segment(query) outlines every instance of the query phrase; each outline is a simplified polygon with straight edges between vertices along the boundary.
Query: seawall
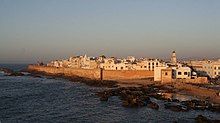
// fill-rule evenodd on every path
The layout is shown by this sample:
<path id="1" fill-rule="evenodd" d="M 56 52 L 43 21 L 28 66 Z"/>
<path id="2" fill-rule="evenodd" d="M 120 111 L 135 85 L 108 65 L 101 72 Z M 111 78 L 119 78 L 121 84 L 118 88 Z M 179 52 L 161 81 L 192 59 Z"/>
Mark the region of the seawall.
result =
<path id="1" fill-rule="evenodd" d="M 61 68 L 52 67 L 44 66 L 33 65 L 29 65 L 28 67 L 28 71 L 32 71 L 43 72 L 50 74 L 58 75 L 56 74 L 62 74 L 66 76 L 77 76 L 92 79 L 101 80 L 99 79 L 108 80 L 112 80 L 135 79 L 141 79 L 150 78 L 154 76 L 154 72 L 153 71 L 135 70 L 137 71 L 127 70 L 120 70 L 116 71 L 112 70 L 91 69 L 85 69 Z"/>

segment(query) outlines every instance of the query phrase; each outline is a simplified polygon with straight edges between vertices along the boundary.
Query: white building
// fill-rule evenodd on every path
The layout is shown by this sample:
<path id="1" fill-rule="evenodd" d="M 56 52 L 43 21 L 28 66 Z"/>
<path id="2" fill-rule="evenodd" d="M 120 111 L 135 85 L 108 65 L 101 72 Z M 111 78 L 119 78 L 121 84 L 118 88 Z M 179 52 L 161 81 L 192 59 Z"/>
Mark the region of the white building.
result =
<path id="1" fill-rule="evenodd" d="M 220 60 L 202 60 L 198 61 L 191 61 L 185 62 L 199 73 L 198 74 L 202 75 L 203 76 L 209 76 L 211 78 L 215 78 L 220 76 Z"/>
<path id="2" fill-rule="evenodd" d="M 180 68 L 176 68 L 175 71 L 175 78 L 178 79 L 191 79 L 191 72 L 192 72 L 191 68 L 187 67 L 178 67 Z"/>

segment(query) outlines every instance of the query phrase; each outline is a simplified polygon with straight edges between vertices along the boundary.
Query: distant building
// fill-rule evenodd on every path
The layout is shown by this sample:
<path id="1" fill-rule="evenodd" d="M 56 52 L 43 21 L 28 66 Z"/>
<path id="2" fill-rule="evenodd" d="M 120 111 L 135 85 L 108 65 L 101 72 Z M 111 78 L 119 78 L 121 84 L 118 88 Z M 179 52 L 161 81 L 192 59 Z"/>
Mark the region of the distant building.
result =
<path id="1" fill-rule="evenodd" d="M 187 61 L 186 64 L 190 66 L 197 71 L 197 73 L 201 76 L 209 76 L 211 78 L 215 78 L 220 76 L 220 60 L 202 60 L 198 61 Z"/>
<path id="2" fill-rule="evenodd" d="M 173 51 L 171 57 L 171 65 L 177 65 L 177 62 L 176 53 L 177 52 Z"/>
<path id="3" fill-rule="evenodd" d="M 172 52 L 171 60 L 170 63 L 167 63 L 167 66 L 156 67 L 154 71 L 154 81 L 159 81 L 163 83 L 177 82 L 181 82 L 198 83 L 207 83 L 207 77 L 197 77 L 197 75 L 190 67 L 182 65 L 181 63 L 177 63 L 176 54 L 175 52 Z"/>

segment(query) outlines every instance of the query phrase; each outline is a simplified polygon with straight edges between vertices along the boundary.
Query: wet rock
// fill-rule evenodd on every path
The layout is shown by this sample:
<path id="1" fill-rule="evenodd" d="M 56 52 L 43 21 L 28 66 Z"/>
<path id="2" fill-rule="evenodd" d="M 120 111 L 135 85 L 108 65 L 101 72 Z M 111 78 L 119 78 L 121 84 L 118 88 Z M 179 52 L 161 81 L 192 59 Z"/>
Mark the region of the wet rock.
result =
<path id="1" fill-rule="evenodd" d="M 211 111 L 220 112 L 220 104 L 211 104 L 210 103 L 209 108 Z"/>
<path id="2" fill-rule="evenodd" d="M 109 92 L 107 91 L 103 91 L 105 92 L 99 92 L 95 94 L 100 97 L 100 101 L 108 101 L 108 98 L 111 96 Z"/>
<path id="3" fill-rule="evenodd" d="M 13 70 L 12 70 L 8 68 L 0 68 L 0 71 L 2 71 L 7 74 L 9 74 L 13 73 Z"/>
<path id="4" fill-rule="evenodd" d="M 147 104 L 147 107 L 150 108 L 158 110 L 159 109 L 159 105 L 158 104 L 154 102 L 149 102 L 151 103 Z"/>
<path id="5" fill-rule="evenodd" d="M 213 120 L 209 119 L 202 115 L 198 115 L 195 119 L 195 122 L 198 123 L 220 123 L 220 120 Z"/>
<path id="6" fill-rule="evenodd" d="M 20 72 L 16 72 L 8 68 L 0 68 L 0 71 L 2 71 L 8 76 L 23 76 L 24 74 Z"/>
<path id="7" fill-rule="evenodd" d="M 170 109 L 172 111 L 179 112 L 183 112 L 188 111 L 187 107 L 186 107 L 182 105 L 170 103 L 165 103 L 167 104 L 164 104 L 166 109 Z"/>
<path id="8" fill-rule="evenodd" d="M 9 74 L 7 75 L 9 76 L 23 76 L 24 74 L 20 72 L 13 72 Z"/>
<path id="9" fill-rule="evenodd" d="M 110 96 L 118 96 L 122 101 L 122 106 L 127 107 L 138 107 L 147 106 L 149 103 L 149 107 L 154 108 L 152 109 L 157 109 L 160 107 L 157 104 L 150 101 L 150 97 L 143 91 L 146 90 L 140 87 L 129 87 L 127 88 L 120 88 L 107 90 L 102 92 L 98 92 L 96 95 L 100 97 L 100 100 L 105 101 L 107 101 Z"/>
<path id="10" fill-rule="evenodd" d="M 189 108 L 187 109 L 199 110 L 201 110 L 210 109 L 208 108 L 210 104 L 206 101 L 196 100 L 191 100 L 189 101 L 184 101 L 181 103 Z"/>
<path id="11" fill-rule="evenodd" d="M 211 123 L 211 121 L 209 120 L 207 120 L 209 119 L 201 115 L 198 115 L 195 119 L 196 123 Z"/>

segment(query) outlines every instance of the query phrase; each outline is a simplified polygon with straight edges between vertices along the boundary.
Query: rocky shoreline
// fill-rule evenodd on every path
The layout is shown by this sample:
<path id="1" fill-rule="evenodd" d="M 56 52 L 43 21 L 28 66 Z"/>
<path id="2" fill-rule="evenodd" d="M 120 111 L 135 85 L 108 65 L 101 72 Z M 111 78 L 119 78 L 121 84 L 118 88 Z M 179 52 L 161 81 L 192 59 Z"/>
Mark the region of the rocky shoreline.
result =
<path id="1" fill-rule="evenodd" d="M 196 99 L 183 101 L 176 99 L 164 96 L 163 93 L 176 93 L 173 89 L 165 86 L 159 85 L 147 85 L 149 86 L 137 87 L 125 87 L 113 89 L 109 89 L 101 92 L 97 92 L 96 95 L 100 97 L 100 101 L 108 101 L 108 98 L 114 96 L 118 96 L 120 100 L 121 98 L 122 104 L 122 106 L 127 107 L 141 107 L 146 106 L 150 108 L 158 110 L 159 109 L 159 105 L 152 101 L 151 102 L 151 98 L 154 98 L 158 100 L 162 100 L 165 102 L 164 107 L 167 109 L 177 112 L 181 111 L 198 110 L 208 110 L 218 112 L 220 112 L 220 104 L 215 104 L 208 102 L 210 101 Z"/>

